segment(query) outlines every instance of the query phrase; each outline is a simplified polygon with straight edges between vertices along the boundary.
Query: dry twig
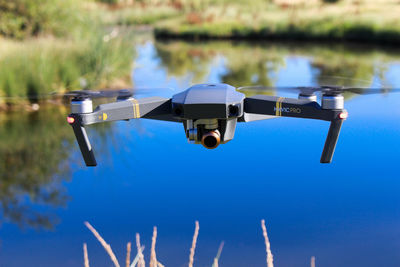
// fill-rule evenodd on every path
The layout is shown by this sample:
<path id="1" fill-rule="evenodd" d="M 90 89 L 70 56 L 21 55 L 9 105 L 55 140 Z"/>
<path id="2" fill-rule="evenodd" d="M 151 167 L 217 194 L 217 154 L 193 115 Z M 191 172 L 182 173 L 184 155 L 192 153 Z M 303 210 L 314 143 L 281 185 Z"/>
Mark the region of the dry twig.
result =
<path id="1" fill-rule="evenodd" d="M 187 266 L 192 267 L 193 267 L 193 264 L 195 251 L 197 240 L 198 235 L 199 231 L 199 223 L 197 220 L 195 223 L 195 231 L 193 236 L 192 245 L 191 250 L 190 248 L 189 265 Z"/>
<path id="2" fill-rule="evenodd" d="M 310 265 L 311 267 L 315 267 L 315 256 L 312 256 L 311 259 Z"/>
<path id="3" fill-rule="evenodd" d="M 136 267 L 137 263 L 138 265 L 139 259 L 139 252 L 138 252 L 135 257 L 131 265 L 129 266 L 132 267 Z M 144 249 L 144 247 L 143 245 L 140 249 L 140 253 L 142 253 Z"/>
<path id="4" fill-rule="evenodd" d="M 84 267 L 89 267 L 89 262 L 87 248 L 87 244 L 85 243 L 83 244 L 84 260 Z"/>
<path id="5" fill-rule="evenodd" d="M 130 262 L 131 246 L 131 242 L 129 242 L 127 243 L 127 247 L 126 262 L 126 267 L 129 267 L 130 266 Z"/>
<path id="6" fill-rule="evenodd" d="M 212 267 L 218 267 L 219 265 L 218 263 L 220 256 L 221 255 L 224 244 L 224 242 L 223 240 L 220 244 L 216 257 L 215 256 L 214 261 Z"/>
<path id="7" fill-rule="evenodd" d="M 144 255 L 143 255 L 140 243 L 140 236 L 137 232 L 136 237 L 136 241 L 138 257 L 138 267 L 145 267 Z"/>
<path id="8" fill-rule="evenodd" d="M 92 225 L 91 226 L 89 222 L 84 222 L 84 223 L 86 226 L 93 234 L 101 244 L 109 255 L 111 259 L 115 266 L 116 267 L 120 267 L 120 266 L 116 257 L 112 250 L 110 245 L 105 242 L 105 241 Z"/>
<path id="9" fill-rule="evenodd" d="M 267 234 L 267 230 L 265 224 L 265 219 L 261 220 L 261 225 L 263 233 L 263 235 L 265 240 L 266 250 L 267 257 L 266 261 L 267 263 L 267 267 L 273 267 L 273 256 L 270 248 L 270 244 L 269 239 Z"/>
<path id="10" fill-rule="evenodd" d="M 153 230 L 152 242 L 151 249 L 150 263 L 150 267 L 157 267 L 157 262 L 155 249 L 157 234 L 157 227 L 154 227 Z"/>

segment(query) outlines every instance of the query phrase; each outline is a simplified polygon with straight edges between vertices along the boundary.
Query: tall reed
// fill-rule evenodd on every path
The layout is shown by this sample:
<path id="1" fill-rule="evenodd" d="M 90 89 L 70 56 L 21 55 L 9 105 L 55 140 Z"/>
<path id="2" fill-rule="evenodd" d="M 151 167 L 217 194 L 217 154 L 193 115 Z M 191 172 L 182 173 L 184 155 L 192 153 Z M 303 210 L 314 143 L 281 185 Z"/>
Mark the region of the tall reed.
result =
<path id="1" fill-rule="evenodd" d="M 104 248 L 110 257 L 115 267 L 120 267 L 119 263 L 115 255 L 112 250 L 110 245 L 107 243 L 106 242 L 97 231 L 90 223 L 86 222 L 84 223 L 88 229 L 89 229 L 101 244 Z"/>
<path id="2" fill-rule="evenodd" d="M 193 267 L 194 257 L 196 245 L 199 232 L 199 223 L 197 220 L 195 223 L 195 231 L 193 236 L 191 250 L 190 248 L 189 262 L 188 266 L 191 267 Z"/>
<path id="3" fill-rule="evenodd" d="M 267 258 L 266 256 L 267 267 L 273 267 L 273 256 L 271 251 L 270 244 L 268 236 L 267 231 L 265 224 L 265 219 L 261 220 L 261 225 L 263 233 L 263 234 L 265 241 L 266 250 Z"/>

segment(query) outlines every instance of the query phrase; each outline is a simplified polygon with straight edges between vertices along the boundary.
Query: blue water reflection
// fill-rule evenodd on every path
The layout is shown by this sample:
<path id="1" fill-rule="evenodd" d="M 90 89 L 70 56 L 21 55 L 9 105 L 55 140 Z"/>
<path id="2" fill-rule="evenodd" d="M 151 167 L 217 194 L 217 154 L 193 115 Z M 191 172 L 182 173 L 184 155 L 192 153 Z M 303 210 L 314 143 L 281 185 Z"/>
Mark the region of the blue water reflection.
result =
<path id="1" fill-rule="evenodd" d="M 329 165 L 320 165 L 319 160 L 329 125 L 328 122 L 283 118 L 238 125 L 234 140 L 211 151 L 200 146 L 187 144 L 182 125 L 168 122 L 146 121 L 117 122 L 113 126 L 110 138 L 105 141 L 96 134 L 96 129 L 89 129 L 97 147 L 102 146 L 97 168 L 88 169 L 74 163 L 71 182 L 65 183 L 70 199 L 67 206 L 56 211 L 61 221 L 54 231 L 21 230 L 13 224 L 4 224 L 1 229 L 0 266 L 82 266 L 82 243 L 87 241 L 91 266 L 111 266 L 111 262 L 102 248 L 82 223 L 87 220 L 91 222 L 111 245 L 119 258 L 124 259 L 126 241 L 133 241 L 135 232 L 141 233 L 148 262 L 153 224 L 158 226 L 157 257 L 165 266 L 186 266 L 195 220 L 200 220 L 200 233 L 195 259 L 196 266 L 210 266 L 221 241 L 226 241 L 220 261 L 221 266 L 265 266 L 265 251 L 260 225 L 261 218 L 266 219 L 276 266 L 309 266 L 310 256 L 317 256 L 317 266 L 398 266 L 400 262 L 400 183 L 399 166 L 400 136 L 400 94 L 354 97 L 345 103 L 350 115 L 343 128 L 333 163 Z M 195 75 L 189 71 L 183 75 L 171 75 L 162 64 L 152 41 L 139 46 L 132 79 L 137 87 L 172 87 L 179 91 L 185 89 L 194 82 Z M 315 75 L 308 56 L 300 55 L 288 55 L 283 58 L 285 66 L 271 75 L 278 86 L 288 83 L 313 84 Z M 221 77 L 229 71 L 223 54 L 215 53 L 210 63 L 203 82 L 221 82 Z M 400 64 L 393 61 L 387 65 L 386 78 L 394 86 L 400 86 Z M 80 162 L 80 152 L 75 149 L 70 161 Z M 166 91 L 164 96 L 169 96 L 175 92 Z"/>

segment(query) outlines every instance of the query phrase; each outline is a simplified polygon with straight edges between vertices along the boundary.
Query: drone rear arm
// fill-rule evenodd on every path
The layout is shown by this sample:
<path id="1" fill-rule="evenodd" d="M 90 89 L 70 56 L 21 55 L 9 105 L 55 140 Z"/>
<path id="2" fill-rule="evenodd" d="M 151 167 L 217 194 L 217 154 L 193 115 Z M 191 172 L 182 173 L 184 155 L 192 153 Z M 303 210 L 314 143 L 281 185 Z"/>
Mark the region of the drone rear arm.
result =
<path id="1" fill-rule="evenodd" d="M 73 129 L 83 157 L 87 166 L 96 166 L 97 164 L 91 145 L 84 126 L 98 123 L 122 120 L 126 120 L 140 118 L 144 118 L 171 121 L 178 121 L 171 115 L 171 106 L 170 99 L 155 97 L 150 98 L 136 99 L 131 99 L 99 105 L 93 112 L 87 113 L 73 113 L 68 116 L 68 121 L 71 125 Z"/>
<path id="2" fill-rule="evenodd" d="M 171 114 L 171 106 L 170 99 L 155 97 L 149 97 L 151 98 L 131 99 L 99 105 L 92 113 L 79 114 L 83 125 L 88 125 L 98 123 L 122 120 L 126 120 L 140 118 L 156 119 L 161 120 L 175 121 Z"/>
<path id="3" fill-rule="evenodd" d="M 259 95 L 247 98 L 244 101 L 244 112 L 250 114 L 273 116 L 277 116 L 301 118 L 314 119 L 329 121 L 331 122 L 329 130 L 320 161 L 322 163 L 331 163 L 343 121 L 347 116 L 347 112 L 342 109 L 323 109 L 317 102 L 313 101 L 272 96 Z M 242 121 L 248 122 L 252 120 L 251 117 L 243 116 Z"/>

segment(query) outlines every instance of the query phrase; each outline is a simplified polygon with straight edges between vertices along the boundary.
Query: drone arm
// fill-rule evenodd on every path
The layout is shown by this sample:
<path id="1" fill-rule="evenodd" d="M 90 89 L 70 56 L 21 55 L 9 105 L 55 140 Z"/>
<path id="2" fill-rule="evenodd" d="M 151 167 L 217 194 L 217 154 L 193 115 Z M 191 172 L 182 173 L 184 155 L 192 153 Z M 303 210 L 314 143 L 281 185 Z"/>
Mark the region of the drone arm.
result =
<path id="1" fill-rule="evenodd" d="M 70 118 L 74 118 L 74 120 L 72 123 L 70 122 L 77 140 L 79 146 L 83 157 L 85 162 L 87 166 L 96 166 L 97 164 L 92 148 L 85 129 L 83 125 L 80 122 L 78 117 L 76 116 L 68 117 Z"/>
<path id="2" fill-rule="evenodd" d="M 332 159 L 338 139 L 342 124 L 344 120 L 347 116 L 347 112 L 345 110 L 335 109 L 322 109 L 320 105 L 313 101 L 298 99 L 287 98 L 271 96 L 253 96 L 245 99 L 244 106 L 244 113 L 270 116 L 278 116 L 302 118 L 315 119 L 329 121 L 331 122 L 328 134 L 325 143 L 320 162 L 323 163 L 330 163 Z M 243 117 L 241 121 L 251 121 L 252 116 L 247 116 L 251 120 L 246 120 L 246 116 Z"/>
<path id="3" fill-rule="evenodd" d="M 322 109 L 320 105 L 316 102 L 302 99 L 297 99 L 280 97 L 272 96 L 259 95 L 256 96 L 245 98 L 244 103 L 244 112 L 247 113 L 252 114 L 282 117 L 291 117 L 313 119 L 323 120 L 330 121 L 336 118 L 341 112 L 341 110 L 332 110 Z M 251 121 L 244 118 L 241 120 L 246 122 Z"/>
<path id="4" fill-rule="evenodd" d="M 170 99 L 163 98 L 157 97 L 151 97 L 149 98 L 135 99 L 131 99 L 110 103 L 100 105 L 91 113 L 79 114 L 81 118 L 83 125 L 88 125 L 98 123 L 122 120 L 126 120 L 140 118 L 159 119 L 172 120 Z"/>
<path id="5" fill-rule="evenodd" d="M 320 161 L 322 163 L 331 163 L 336 146 L 340 132 L 343 123 L 343 119 L 338 119 L 331 121 L 331 122 L 330 126 L 323 150 Z"/>
<path id="6" fill-rule="evenodd" d="M 153 98 L 133 99 L 99 105 L 96 110 L 90 113 L 73 113 L 68 116 L 68 121 L 72 127 L 74 132 L 83 157 L 87 166 L 96 166 L 97 164 L 91 145 L 84 126 L 92 124 L 111 121 L 135 119 L 136 118 L 143 118 L 167 120 L 173 120 L 171 113 L 171 106 L 170 99 L 159 98 L 157 97 L 151 97 Z"/>

